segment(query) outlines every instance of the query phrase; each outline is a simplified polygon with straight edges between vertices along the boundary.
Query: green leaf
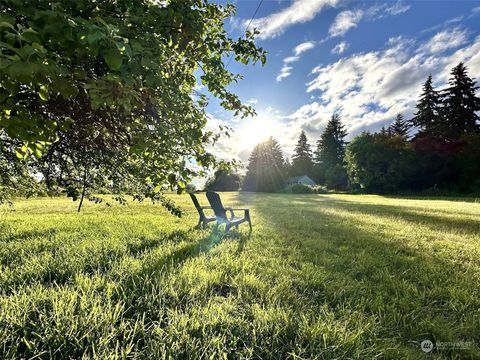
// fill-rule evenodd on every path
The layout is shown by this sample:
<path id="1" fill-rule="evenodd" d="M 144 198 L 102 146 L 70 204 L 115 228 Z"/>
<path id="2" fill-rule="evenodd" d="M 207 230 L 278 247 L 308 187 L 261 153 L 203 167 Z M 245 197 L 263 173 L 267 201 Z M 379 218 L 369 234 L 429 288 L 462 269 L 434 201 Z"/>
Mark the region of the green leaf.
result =
<path id="1" fill-rule="evenodd" d="M 48 89 L 45 85 L 41 85 L 39 90 L 38 93 L 41 100 L 46 101 L 49 99 Z"/>
<path id="2" fill-rule="evenodd" d="M 106 62 L 110 69 L 115 70 L 117 70 L 121 68 L 123 56 L 121 54 L 118 49 L 112 49 L 108 51 L 104 54 L 105 63 Z"/>
<path id="3" fill-rule="evenodd" d="M 42 156 L 42 152 L 37 148 L 34 150 L 34 154 L 37 159 L 38 159 Z"/>
<path id="4" fill-rule="evenodd" d="M 17 150 L 15 150 L 15 154 L 18 159 L 23 159 L 24 155 L 24 154 Z"/>
<path id="5" fill-rule="evenodd" d="M 11 78 L 19 81 L 20 82 L 27 83 L 31 81 L 32 77 L 33 67 L 31 63 L 28 63 L 20 61 L 15 61 L 9 68 L 9 74 Z"/>
<path id="6" fill-rule="evenodd" d="M 11 24 L 7 22 L 3 21 L 1 22 L 0 23 L 0 27 L 7 27 L 13 30 L 15 30 L 14 26 Z"/>

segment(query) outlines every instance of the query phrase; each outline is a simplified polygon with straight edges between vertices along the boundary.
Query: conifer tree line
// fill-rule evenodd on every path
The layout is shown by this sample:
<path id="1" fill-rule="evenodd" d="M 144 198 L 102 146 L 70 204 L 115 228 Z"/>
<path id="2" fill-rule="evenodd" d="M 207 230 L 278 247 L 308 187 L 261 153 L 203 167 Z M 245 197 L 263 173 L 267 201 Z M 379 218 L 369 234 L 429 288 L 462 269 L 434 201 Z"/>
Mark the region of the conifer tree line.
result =
<path id="1" fill-rule="evenodd" d="M 476 93 L 479 88 L 474 80 L 468 76 L 466 67 L 462 62 L 452 69 L 450 78 L 445 88 L 440 90 L 435 89 L 431 74 L 425 82 L 412 119 L 406 119 L 399 113 L 388 127 L 384 127 L 378 132 L 364 132 L 354 138 L 348 145 L 345 140 L 347 132 L 338 112 L 332 115 L 313 150 L 304 131 L 300 133 L 290 164 L 283 152 L 279 143 L 273 138 L 256 146 L 251 153 L 243 186 L 244 191 L 277 191 L 283 188 L 288 177 L 307 175 L 320 184 L 332 189 L 345 189 L 384 193 L 404 191 L 422 192 L 441 191 L 466 192 L 480 191 L 480 126 L 479 122 L 480 100 Z"/>

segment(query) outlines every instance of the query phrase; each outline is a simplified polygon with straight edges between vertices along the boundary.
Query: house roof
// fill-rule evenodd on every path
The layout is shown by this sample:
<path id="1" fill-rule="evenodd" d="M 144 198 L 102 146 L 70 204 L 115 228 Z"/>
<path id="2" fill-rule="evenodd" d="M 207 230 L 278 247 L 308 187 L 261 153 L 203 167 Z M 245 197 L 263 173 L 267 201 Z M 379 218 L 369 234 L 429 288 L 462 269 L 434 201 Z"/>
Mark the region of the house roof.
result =
<path id="1" fill-rule="evenodd" d="M 287 182 L 297 182 L 304 178 L 306 178 L 311 181 L 314 181 L 307 176 L 308 175 L 304 175 L 302 176 L 291 177 L 287 179 Z"/>

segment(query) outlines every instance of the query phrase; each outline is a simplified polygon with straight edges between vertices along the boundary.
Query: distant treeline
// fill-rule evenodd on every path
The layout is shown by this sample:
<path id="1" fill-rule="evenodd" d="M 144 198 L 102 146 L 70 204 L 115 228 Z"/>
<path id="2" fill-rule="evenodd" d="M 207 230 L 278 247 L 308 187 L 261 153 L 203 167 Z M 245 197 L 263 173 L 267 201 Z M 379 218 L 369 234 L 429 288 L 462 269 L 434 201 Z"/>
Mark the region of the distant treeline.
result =
<path id="1" fill-rule="evenodd" d="M 390 126 L 374 133 L 364 132 L 347 144 L 345 140 L 347 133 L 339 115 L 333 113 L 313 152 L 308 142 L 305 132 L 301 132 L 290 163 L 286 158 L 279 143 L 272 138 L 255 146 L 250 156 L 245 178 L 227 169 L 219 169 L 206 187 L 221 190 L 238 190 L 273 192 L 284 188 L 286 178 L 293 176 L 308 175 L 319 184 L 335 190 L 359 190 L 379 193 L 443 191 L 448 192 L 480 192 L 480 127 L 479 123 L 480 99 L 476 94 L 476 82 L 467 75 L 467 70 L 462 62 L 451 70 L 451 76 L 446 87 L 438 91 L 433 86 L 432 76 L 428 77 L 423 87 L 423 91 L 417 103 L 413 118 L 405 119 L 400 113 Z"/>

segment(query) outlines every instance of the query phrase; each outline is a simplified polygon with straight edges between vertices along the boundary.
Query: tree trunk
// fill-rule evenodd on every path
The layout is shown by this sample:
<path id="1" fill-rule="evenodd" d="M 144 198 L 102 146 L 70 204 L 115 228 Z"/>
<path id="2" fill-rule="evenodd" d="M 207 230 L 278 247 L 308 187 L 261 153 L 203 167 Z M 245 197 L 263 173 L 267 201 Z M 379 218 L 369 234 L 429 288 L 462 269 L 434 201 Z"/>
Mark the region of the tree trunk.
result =
<path id="1" fill-rule="evenodd" d="M 77 212 L 80 212 L 83 202 L 86 190 L 86 183 L 87 171 L 87 167 L 85 164 L 84 168 L 83 181 L 83 188 L 81 197 Z"/>

